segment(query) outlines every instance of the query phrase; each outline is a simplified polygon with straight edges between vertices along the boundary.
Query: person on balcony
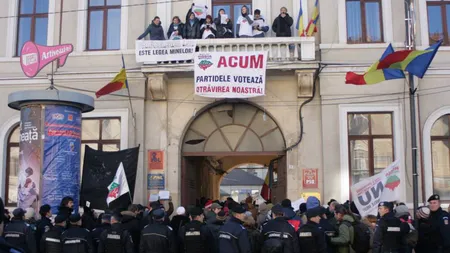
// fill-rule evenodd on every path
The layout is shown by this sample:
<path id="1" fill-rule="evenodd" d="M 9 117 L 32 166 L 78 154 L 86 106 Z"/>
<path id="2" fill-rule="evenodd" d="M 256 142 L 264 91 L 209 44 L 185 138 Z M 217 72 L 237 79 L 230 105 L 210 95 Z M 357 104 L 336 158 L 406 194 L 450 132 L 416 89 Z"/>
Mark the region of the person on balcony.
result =
<path id="1" fill-rule="evenodd" d="M 293 23 L 293 19 L 291 18 L 287 12 L 287 8 L 283 6 L 280 10 L 280 14 L 279 15 L 274 21 L 272 25 L 272 30 L 276 33 L 276 37 L 291 37 L 291 27 Z"/>
<path id="2" fill-rule="evenodd" d="M 170 26 L 167 34 L 167 38 L 170 40 L 179 40 L 183 38 L 183 30 L 184 24 L 183 24 L 178 16 L 174 16 L 172 20 L 172 22 Z"/>
<path id="3" fill-rule="evenodd" d="M 249 15 L 249 10 L 248 8 L 245 4 L 241 9 L 241 17 L 240 15 L 237 21 L 237 29 L 236 34 L 238 38 L 244 38 L 253 37 L 253 30 L 252 25 L 254 21 L 252 15 Z"/>
<path id="4" fill-rule="evenodd" d="M 148 33 L 149 35 L 150 33 L 150 40 L 165 40 L 164 31 L 162 25 L 161 27 L 161 22 L 159 17 L 157 16 L 156 15 L 152 22 L 148 27 L 143 34 L 138 37 L 138 40 L 140 40 L 146 37 Z"/>
<path id="5" fill-rule="evenodd" d="M 189 20 L 190 14 L 190 13 L 194 13 L 192 11 L 192 7 L 196 6 L 195 5 L 195 3 L 192 3 L 192 5 L 190 9 L 188 11 L 186 15 L 186 21 Z M 203 18 L 201 19 L 196 16 L 197 20 L 198 19 L 200 26 L 205 23 L 206 19 L 205 21 L 205 18 Z M 208 11 L 208 6 L 204 5 L 206 6 L 204 6 L 206 11 Z"/>
<path id="6" fill-rule="evenodd" d="M 191 13 L 187 16 L 189 17 L 184 26 L 183 33 L 183 38 L 188 39 L 200 39 L 201 37 L 200 28 L 200 24 L 198 19 L 196 18 L 194 13 L 193 12 L 189 12 Z"/>
<path id="7" fill-rule="evenodd" d="M 253 37 L 265 37 L 265 33 L 269 31 L 269 26 L 265 23 L 265 19 L 261 16 L 261 13 L 259 9 L 256 9 L 254 12 L 253 32 Z"/>
<path id="8" fill-rule="evenodd" d="M 205 23 L 201 25 L 200 32 L 202 35 L 202 39 L 211 39 L 216 37 L 216 27 L 214 23 L 213 22 L 211 15 L 208 15 L 207 14 Z"/>
<path id="9" fill-rule="evenodd" d="M 233 26 L 232 22 L 229 18 L 224 9 L 220 9 L 218 13 L 218 17 L 214 19 L 214 23 L 216 26 L 217 31 L 216 33 L 216 37 L 219 38 L 232 38 L 233 36 L 233 31 L 232 33 Z"/>

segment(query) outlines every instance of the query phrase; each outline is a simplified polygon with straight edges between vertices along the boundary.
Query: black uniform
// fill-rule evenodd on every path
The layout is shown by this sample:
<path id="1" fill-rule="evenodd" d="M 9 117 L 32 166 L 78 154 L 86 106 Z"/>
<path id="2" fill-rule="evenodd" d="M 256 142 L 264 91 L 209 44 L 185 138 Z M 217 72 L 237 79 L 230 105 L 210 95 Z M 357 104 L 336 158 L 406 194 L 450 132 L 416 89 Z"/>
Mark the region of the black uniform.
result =
<path id="1" fill-rule="evenodd" d="M 211 232 L 207 227 L 207 226 L 199 221 L 193 220 L 181 228 L 179 232 L 180 239 L 182 247 L 183 247 L 181 252 L 190 253 L 209 253 L 213 251 L 213 238 Z"/>
<path id="2" fill-rule="evenodd" d="M 177 250 L 175 240 L 175 236 L 172 229 L 168 226 L 159 221 L 153 221 L 153 223 L 145 227 L 142 231 L 140 242 L 140 253 L 176 253 Z"/>
<path id="3" fill-rule="evenodd" d="M 44 233 L 48 232 L 53 227 L 52 223 L 50 219 L 46 217 L 42 217 L 42 219 L 36 222 L 36 239 L 37 243 L 39 243 Z"/>
<path id="4" fill-rule="evenodd" d="M 61 235 L 64 231 L 65 228 L 60 226 L 54 226 L 48 231 L 43 234 L 41 239 L 40 242 L 40 253 L 58 253 L 62 252 Z"/>
<path id="5" fill-rule="evenodd" d="M 122 221 L 121 219 L 122 228 L 126 230 L 131 234 L 134 246 L 134 250 L 136 253 L 139 252 L 139 248 L 141 232 L 141 225 L 142 219 L 134 215 L 134 213 L 128 211 L 124 211 L 123 213 L 122 211 Z"/>
<path id="6" fill-rule="evenodd" d="M 379 219 L 376 226 L 374 235 L 373 244 L 373 253 L 381 253 L 388 252 L 392 253 L 399 252 L 403 252 L 406 247 L 404 239 L 405 235 L 409 233 L 410 229 L 409 225 L 400 221 L 400 219 L 396 218 L 392 212 L 389 212 Z"/>
<path id="7" fill-rule="evenodd" d="M 35 234 L 29 225 L 22 220 L 13 219 L 4 229 L 3 236 L 7 242 L 14 246 L 22 249 L 28 253 L 37 253 L 36 246 L 37 246 L 35 238 Z"/>
<path id="8" fill-rule="evenodd" d="M 94 249 L 94 252 L 96 252 L 98 248 L 101 234 L 106 230 L 112 226 L 108 223 L 102 223 L 99 227 L 95 228 L 90 232 Z"/>
<path id="9" fill-rule="evenodd" d="M 61 238 L 63 250 L 61 251 L 64 253 L 94 253 L 92 241 L 89 231 L 76 225 L 71 224 L 70 228 L 62 233 Z"/>
<path id="10" fill-rule="evenodd" d="M 242 222 L 238 218 L 232 217 L 219 229 L 219 245 L 220 253 L 251 253 L 251 246 L 249 241 L 248 234 L 247 230 L 243 227 Z"/>
<path id="11" fill-rule="evenodd" d="M 0 237 L 0 253 L 24 253 L 24 251 L 23 250 L 18 248 L 14 246 L 9 243 L 7 243 L 3 237 Z"/>
<path id="12" fill-rule="evenodd" d="M 313 222 L 308 221 L 305 225 L 301 226 L 298 232 L 299 238 L 300 252 L 317 253 L 326 253 L 327 251 L 326 237 L 324 231 L 320 230 L 319 225 Z"/>
<path id="13" fill-rule="evenodd" d="M 134 253 L 134 247 L 131 235 L 128 231 L 122 228 L 121 224 L 117 223 L 118 224 L 112 224 L 110 228 L 107 229 L 101 234 L 98 249 L 98 253 Z"/>
<path id="14" fill-rule="evenodd" d="M 277 217 L 276 219 L 270 220 L 264 224 L 263 224 L 261 233 L 264 239 L 264 243 L 262 248 L 262 252 L 271 252 L 270 249 L 274 250 L 280 248 L 280 245 L 282 245 L 283 252 L 288 253 L 299 253 L 299 240 L 294 228 L 288 221 L 285 217 Z"/>
<path id="15" fill-rule="evenodd" d="M 428 252 L 432 253 L 436 252 L 437 253 L 443 252 L 445 253 L 450 252 L 450 217 L 448 213 L 440 208 L 434 212 L 430 212 L 429 220 L 431 224 L 431 228 L 429 232 L 429 237 L 430 241 L 428 245 Z"/>
<path id="16" fill-rule="evenodd" d="M 331 238 L 337 235 L 337 233 L 336 228 L 332 225 L 328 219 L 324 219 L 322 218 L 319 223 L 319 229 L 325 234 L 325 238 L 327 242 L 327 251 L 328 253 L 332 253 L 336 250 L 334 250 L 334 245 L 331 244 L 330 239 Z"/>

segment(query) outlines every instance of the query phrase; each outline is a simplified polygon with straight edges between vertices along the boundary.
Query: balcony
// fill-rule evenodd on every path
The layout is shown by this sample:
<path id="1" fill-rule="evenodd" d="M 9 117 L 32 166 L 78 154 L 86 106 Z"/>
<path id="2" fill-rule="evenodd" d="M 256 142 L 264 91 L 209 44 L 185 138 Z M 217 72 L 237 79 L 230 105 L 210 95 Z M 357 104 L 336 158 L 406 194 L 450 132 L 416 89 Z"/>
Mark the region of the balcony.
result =
<path id="1" fill-rule="evenodd" d="M 237 38 L 227 39 L 218 39 L 196 40 L 199 52 L 230 52 L 253 51 L 268 51 L 268 60 L 267 69 L 285 70 L 294 69 L 311 68 L 311 65 L 316 65 L 315 37 L 284 37 L 280 38 L 274 37 L 267 37 L 265 38 L 251 38 L 241 39 Z M 163 73 L 172 72 L 186 72 L 193 71 L 193 63 L 174 63 L 169 62 L 165 63 L 144 63 L 142 67 L 143 72 Z"/>

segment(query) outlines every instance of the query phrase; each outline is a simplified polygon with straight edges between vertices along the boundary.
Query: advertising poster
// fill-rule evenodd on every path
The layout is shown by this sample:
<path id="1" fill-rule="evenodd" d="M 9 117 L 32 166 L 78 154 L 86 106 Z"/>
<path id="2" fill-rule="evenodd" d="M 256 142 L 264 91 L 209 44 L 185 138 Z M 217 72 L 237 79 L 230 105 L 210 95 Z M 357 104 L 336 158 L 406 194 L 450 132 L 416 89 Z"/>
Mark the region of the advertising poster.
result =
<path id="1" fill-rule="evenodd" d="M 136 49 L 135 53 L 136 57 L 136 62 L 147 62 L 168 61 L 178 61 L 193 60 L 196 46 L 196 42 L 191 40 L 166 40 L 162 41 L 152 40 L 137 40 L 136 43 Z"/>
<path id="2" fill-rule="evenodd" d="M 307 188 L 305 189 L 312 188 L 318 188 L 318 169 L 303 169 L 303 188 Z"/>
<path id="3" fill-rule="evenodd" d="M 165 186 L 165 181 L 164 174 L 148 174 L 148 178 L 147 183 L 148 181 L 147 189 L 150 190 L 164 190 Z"/>
<path id="4" fill-rule="evenodd" d="M 74 211 L 78 210 L 80 186 L 80 156 L 81 134 L 81 122 L 82 116 L 81 111 L 77 108 L 69 106 L 57 105 L 49 105 L 45 107 L 45 123 L 44 156 L 43 167 L 42 186 L 43 190 L 42 195 L 42 204 L 49 204 L 52 208 L 52 212 L 56 213 L 62 197 L 69 196 L 74 199 Z"/>
<path id="5" fill-rule="evenodd" d="M 215 98 L 247 98 L 261 96 L 265 96 L 266 67 L 267 61 L 267 52 L 263 51 L 261 52 L 208 52 L 196 53 L 194 59 L 195 94 L 199 96 Z"/>
<path id="6" fill-rule="evenodd" d="M 151 170 L 163 170 L 164 168 L 164 151 L 158 150 L 148 150 L 148 169 L 149 173 Z"/>
<path id="7" fill-rule="evenodd" d="M 35 209 L 36 213 L 39 209 L 40 205 L 39 201 L 40 197 L 40 179 L 42 163 L 41 151 L 42 145 L 42 109 L 40 105 L 38 106 L 26 106 L 21 109 L 20 136 L 19 149 L 20 149 L 19 158 L 19 166 L 20 170 L 19 175 L 18 198 L 18 207 L 25 209 L 30 207 Z"/>

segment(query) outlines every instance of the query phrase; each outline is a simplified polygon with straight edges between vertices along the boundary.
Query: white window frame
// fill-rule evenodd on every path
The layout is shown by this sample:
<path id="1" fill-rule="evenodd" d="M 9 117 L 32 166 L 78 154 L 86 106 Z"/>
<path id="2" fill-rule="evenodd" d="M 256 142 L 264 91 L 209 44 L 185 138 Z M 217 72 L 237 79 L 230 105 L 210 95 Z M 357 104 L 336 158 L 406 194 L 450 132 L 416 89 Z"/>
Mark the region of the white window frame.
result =
<path id="1" fill-rule="evenodd" d="M 128 136 L 129 112 L 127 108 L 119 108 L 117 109 L 97 109 L 89 113 L 83 114 L 83 119 L 90 118 L 112 118 L 110 117 L 120 118 L 121 126 L 120 146 L 120 150 L 127 149 L 128 147 Z M 0 146 L 0 162 L 2 169 L 0 172 L 0 184 L 5 186 L 6 174 L 6 169 L 7 153 L 6 151 L 8 142 L 8 138 L 12 131 L 14 127 L 18 125 L 20 121 L 20 113 L 18 113 L 11 117 L 4 123 L 0 127 L 0 139 L 3 143 Z M 4 187 L 0 187 L 0 197 L 5 198 L 5 194 Z"/>
<path id="2" fill-rule="evenodd" d="M 380 43 L 388 43 L 393 41 L 393 35 L 392 12 L 392 5 L 391 0 L 382 0 L 382 15 L 383 35 L 384 41 Z M 347 32 L 346 9 L 346 0 L 338 0 L 338 14 L 339 44 L 347 44 Z M 361 43 L 368 47 L 376 47 L 378 43 Z M 355 44 L 355 47 L 357 47 L 362 44 Z M 350 48 L 354 45 L 352 44 L 347 46 Z"/>
<path id="3" fill-rule="evenodd" d="M 127 50 L 128 46 L 128 22 L 129 8 L 129 0 L 121 0 L 121 21 L 120 34 L 121 32 L 120 41 L 120 50 L 96 51 L 86 51 L 88 26 L 87 28 L 88 10 L 88 0 L 78 0 L 78 9 L 81 11 L 78 11 L 77 30 L 77 40 L 75 50 L 78 54 L 106 55 L 121 54 L 121 50 Z"/>
<path id="4" fill-rule="evenodd" d="M 340 155 L 341 177 L 341 199 L 342 201 L 350 199 L 349 193 L 350 179 L 349 181 L 350 173 L 348 139 L 348 126 L 347 117 L 348 113 L 357 113 L 359 112 L 363 113 L 380 112 L 392 113 L 393 131 L 393 135 L 394 155 L 396 159 L 400 159 L 401 178 L 405 179 L 405 167 L 404 162 L 403 139 L 404 131 L 402 131 L 403 127 L 402 120 L 402 114 L 401 105 L 395 104 L 350 104 L 348 105 L 344 104 L 339 106 L 339 111 Z M 402 199 L 406 199 L 406 189 L 402 189 Z"/>
<path id="5" fill-rule="evenodd" d="M 18 24 L 19 0 L 9 0 L 8 16 L 7 29 L 6 40 L 7 38 L 6 45 L 6 53 L 4 58 L 10 59 L 13 58 L 19 62 L 19 57 L 15 57 L 16 48 L 17 42 Z M 53 45 L 54 41 L 55 16 L 56 0 L 49 0 L 48 20 L 47 41 L 47 45 Z"/>

